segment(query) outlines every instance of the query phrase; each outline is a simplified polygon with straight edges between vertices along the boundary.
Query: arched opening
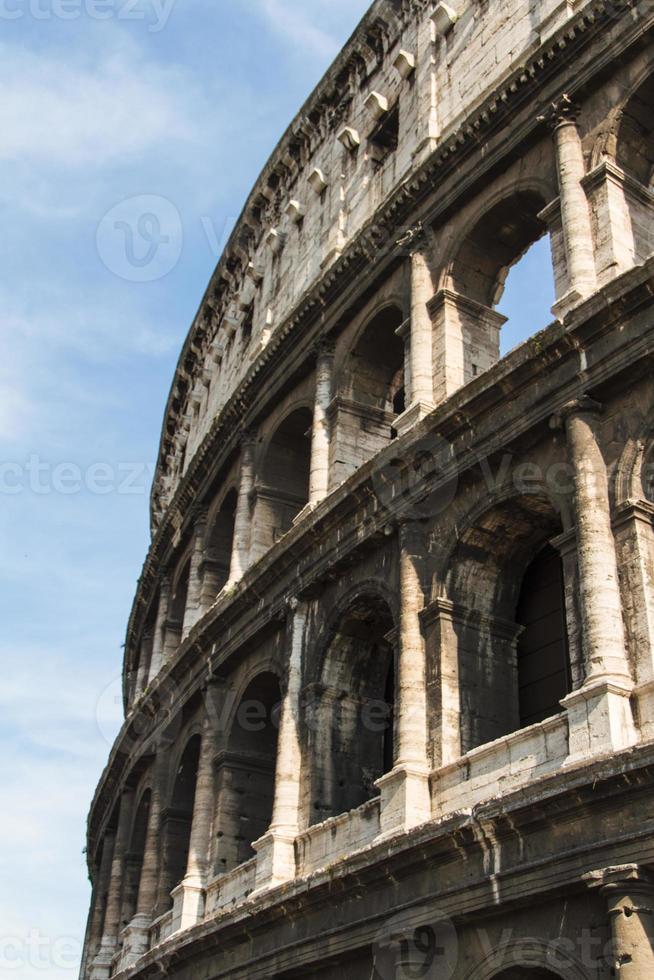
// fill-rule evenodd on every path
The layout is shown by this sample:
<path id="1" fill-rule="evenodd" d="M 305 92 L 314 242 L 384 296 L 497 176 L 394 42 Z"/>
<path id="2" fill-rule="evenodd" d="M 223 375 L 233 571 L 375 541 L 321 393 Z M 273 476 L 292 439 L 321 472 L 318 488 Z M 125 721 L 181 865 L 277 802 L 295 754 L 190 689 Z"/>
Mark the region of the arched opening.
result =
<path id="1" fill-rule="evenodd" d="M 199 735 L 195 735 L 188 741 L 180 760 L 175 777 L 169 805 L 162 814 L 162 863 L 163 889 L 166 896 L 181 882 L 186 873 L 189 851 L 201 739 Z M 167 903 L 167 907 L 172 907 L 172 899 Z"/>
<path id="2" fill-rule="evenodd" d="M 278 678 L 267 671 L 257 676 L 249 685 L 240 701 L 233 720 L 226 749 L 218 759 L 219 787 L 219 813 L 216 849 L 216 873 L 227 872 L 255 856 L 252 844 L 267 832 L 272 818 L 274 795 L 275 772 L 281 696 Z"/>
<path id="3" fill-rule="evenodd" d="M 310 726 L 311 753 L 314 760 L 310 823 L 318 823 L 332 816 L 354 809 L 378 795 L 375 782 L 394 765 L 394 741 L 395 661 L 393 643 L 393 618 L 387 603 L 378 595 L 359 596 L 350 604 L 334 629 L 326 651 L 322 677 L 311 713 L 313 720 Z"/>
<path id="4" fill-rule="evenodd" d="M 566 628 L 562 559 L 547 543 L 563 531 L 558 515 L 547 498 L 532 495 L 513 498 L 490 509 L 463 533 L 452 556 L 446 581 L 447 597 L 453 604 L 451 641 L 457 646 L 450 656 L 457 662 L 461 749 L 463 753 L 560 712 L 558 701 L 569 692 L 569 654 Z"/>
<path id="5" fill-rule="evenodd" d="M 166 659 L 170 655 L 174 648 L 182 640 L 187 605 L 190 574 L 190 558 L 187 558 L 172 581 L 172 591 L 166 628 Z"/>
<path id="6" fill-rule="evenodd" d="M 311 458 L 311 442 L 312 414 L 308 408 L 299 408 L 288 415 L 276 430 L 267 448 L 256 487 L 256 502 L 253 533 L 253 557 L 258 558 L 280 539 L 291 527 L 294 519 L 308 502 Z"/>
<path id="7" fill-rule="evenodd" d="M 496 308 L 499 313 L 507 317 L 507 321 L 501 331 L 500 344 L 500 356 L 504 355 L 534 334 L 549 325 L 553 318 L 552 310 L 556 297 L 549 236 L 543 236 L 531 245 L 523 256 L 509 269 L 501 299 Z"/>
<path id="8" fill-rule="evenodd" d="M 143 863 L 151 798 L 151 793 L 149 789 L 142 794 L 134 819 L 128 851 L 125 860 L 125 871 L 123 883 L 122 908 L 122 925 L 126 926 L 132 921 L 137 909 L 137 901 Z"/>
<path id="9" fill-rule="evenodd" d="M 645 260 L 651 255 L 654 247 L 654 73 L 646 79 L 628 101 L 622 113 L 616 136 L 616 162 L 632 180 L 627 179 L 623 184 L 624 202 L 624 213 L 613 216 L 613 223 L 621 227 L 619 240 L 615 242 L 614 247 L 620 270 Z M 605 218 L 606 223 L 611 213 L 610 209 Z"/>
<path id="10" fill-rule="evenodd" d="M 524 276 L 527 281 L 532 278 L 532 262 L 527 262 L 526 256 L 532 246 L 545 236 L 547 229 L 540 215 L 547 202 L 539 192 L 526 190 L 514 193 L 495 204 L 480 218 L 461 243 L 449 269 L 449 288 L 439 294 L 439 305 L 435 308 L 434 362 L 443 366 L 436 384 L 437 402 L 491 367 L 500 358 L 500 337 L 507 318 L 496 309 L 503 296 L 510 270 L 515 267 L 515 283 Z M 529 321 L 521 329 L 522 335 L 531 335 L 542 325 L 543 311 L 538 308 L 538 322 Z M 534 254 L 542 279 L 545 252 L 538 248 Z M 545 281 L 551 283 L 553 275 L 551 259 L 547 263 L 548 271 Z M 554 290 L 548 286 L 543 293 L 543 299 L 548 298 Z M 530 288 L 526 285 L 523 294 Z"/>
<path id="11" fill-rule="evenodd" d="M 653 188 L 654 168 L 654 74 L 649 76 L 630 98 L 623 111 L 617 133 L 616 146 L 616 162 L 627 172 L 648 188 Z"/>
<path id="12" fill-rule="evenodd" d="M 370 320 L 345 361 L 339 381 L 332 435 L 333 451 L 333 464 L 337 481 L 344 479 L 388 444 L 397 434 L 394 428 L 395 420 L 406 408 L 405 383 L 405 360 L 404 343 L 396 333 L 404 319 L 402 312 L 397 306 L 388 306 Z"/>
<path id="13" fill-rule="evenodd" d="M 206 610 L 210 607 L 229 579 L 237 498 L 236 489 L 231 489 L 225 496 L 212 522 L 206 542 L 206 551 L 202 573 L 202 608 Z"/>
<path id="14" fill-rule="evenodd" d="M 516 622 L 525 629 L 518 639 L 518 682 L 520 717 L 520 726 L 525 727 L 560 713 L 560 701 L 569 693 L 571 688 L 565 605 L 563 567 L 561 558 L 551 545 L 546 545 L 531 562 L 524 575 L 516 612 Z"/>

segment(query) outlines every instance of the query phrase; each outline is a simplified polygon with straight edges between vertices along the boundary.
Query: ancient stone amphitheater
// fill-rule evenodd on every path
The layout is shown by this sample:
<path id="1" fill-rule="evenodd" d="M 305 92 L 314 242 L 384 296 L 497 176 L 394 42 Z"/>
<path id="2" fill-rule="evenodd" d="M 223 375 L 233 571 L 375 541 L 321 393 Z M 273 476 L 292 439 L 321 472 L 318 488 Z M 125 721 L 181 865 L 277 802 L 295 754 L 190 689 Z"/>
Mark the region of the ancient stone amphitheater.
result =
<path id="1" fill-rule="evenodd" d="M 654 398 L 654 4 L 648 0 L 377 0 L 292 123 L 253 188 L 185 341 L 167 405 L 152 497 L 152 541 L 129 620 L 124 667 L 125 720 L 91 806 L 87 843 L 93 893 L 81 977 L 390 980 L 421 977 L 466 980 L 654 978 Z M 549 236 L 557 297 L 550 326 L 500 359 L 502 316 L 496 310 L 509 269 L 543 235 Z"/>

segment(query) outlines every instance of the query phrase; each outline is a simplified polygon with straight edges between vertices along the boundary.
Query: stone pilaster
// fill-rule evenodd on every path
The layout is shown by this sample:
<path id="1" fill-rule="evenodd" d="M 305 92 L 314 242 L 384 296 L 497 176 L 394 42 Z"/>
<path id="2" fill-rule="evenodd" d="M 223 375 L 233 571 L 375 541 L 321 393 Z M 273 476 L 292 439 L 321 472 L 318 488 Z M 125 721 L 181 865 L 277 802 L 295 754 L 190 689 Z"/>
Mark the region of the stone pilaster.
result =
<path id="1" fill-rule="evenodd" d="M 164 650 L 168 618 L 170 606 L 170 578 L 168 574 L 163 574 L 160 581 L 158 605 L 153 640 L 152 653 L 149 670 L 148 683 L 152 682 L 164 665 Z"/>
<path id="2" fill-rule="evenodd" d="M 597 283 L 593 240 L 589 205 L 582 182 L 586 174 L 581 137 L 576 122 L 577 109 L 565 94 L 552 108 L 549 120 L 553 132 L 556 151 L 561 209 L 561 217 L 567 262 L 569 292 L 556 303 L 555 312 L 561 316 L 571 307 L 594 291 Z"/>
<path id="3" fill-rule="evenodd" d="M 420 528 L 413 522 L 406 522 L 399 527 L 400 598 L 400 620 L 398 634 L 398 679 L 395 716 L 396 720 L 395 746 L 397 754 L 393 770 L 379 779 L 376 784 L 381 789 L 381 835 L 409 829 L 429 819 L 431 813 L 427 743 L 426 654 L 420 619 L 420 614 L 424 606 L 424 598 L 419 569 L 424 556 L 424 537 Z"/>
<path id="4" fill-rule="evenodd" d="M 407 372 L 409 384 L 407 394 L 407 410 L 395 421 L 395 427 L 400 435 L 426 415 L 434 408 L 432 321 L 428 306 L 433 297 L 434 290 L 430 268 L 423 249 L 418 249 L 411 254 L 411 316 L 409 322 L 402 325 L 397 332 L 403 338 L 408 350 L 409 371 Z"/>
<path id="5" fill-rule="evenodd" d="M 651 873 L 635 864 L 602 869 L 584 876 L 589 887 L 597 888 L 606 899 L 611 928 L 613 960 L 612 965 L 613 975 L 620 980 L 650 980 L 654 975 L 654 878 Z"/>
<path id="6" fill-rule="evenodd" d="M 314 505 L 320 502 L 329 492 L 330 480 L 330 424 L 328 412 L 332 397 L 333 368 L 334 350 L 332 344 L 324 343 L 319 345 L 316 362 L 316 384 L 312 434 L 309 503 Z"/>
<path id="7" fill-rule="evenodd" d="M 108 830 L 104 837 L 100 864 L 94 884 L 92 902 L 92 908 L 86 945 L 86 962 L 91 964 L 98 951 L 103 936 L 103 926 L 110 883 L 114 849 L 115 845 L 115 831 Z M 83 978 L 87 976 L 87 970 L 83 968 L 80 975 Z"/>
<path id="8" fill-rule="evenodd" d="M 566 406 L 553 424 L 564 424 L 574 476 L 577 551 L 585 680 L 581 689 L 572 692 L 562 703 L 568 711 L 570 726 L 570 755 L 573 760 L 588 755 L 616 750 L 634 743 L 635 731 L 630 701 L 633 685 L 627 658 L 615 545 L 611 524 L 607 469 L 597 438 L 596 427 L 600 406 L 585 397 Z"/>
<path id="9" fill-rule="evenodd" d="M 251 510 L 250 497 L 254 487 L 254 458 L 255 440 L 253 435 L 248 433 L 244 436 L 241 446 L 241 459 L 239 489 L 235 517 L 233 542 L 228 585 L 238 582 L 247 569 L 249 564 L 251 529 Z"/>
<path id="10" fill-rule="evenodd" d="M 623 502 L 616 515 L 613 526 L 618 552 L 628 647 L 636 681 L 634 692 L 638 707 L 637 716 L 642 735 L 647 738 L 654 738 L 654 505 L 644 500 Z"/>
<path id="11" fill-rule="evenodd" d="M 120 801 L 117 832 L 113 852 L 109 885 L 104 920 L 101 944 L 91 966 L 90 980 L 108 980 L 112 972 L 112 961 L 117 951 L 120 923 L 124 871 L 134 806 L 134 790 L 129 788 L 123 791 Z"/>
<path id="12" fill-rule="evenodd" d="M 210 860 L 211 834 L 215 807 L 214 764 L 215 749 L 213 732 L 208 718 L 203 727 L 198 767 L 187 867 L 184 879 L 172 892 L 174 905 L 173 920 L 173 931 L 183 930 L 191 927 L 201 920 L 204 914 L 206 886 Z"/>
<path id="13" fill-rule="evenodd" d="M 137 899 L 136 914 L 123 933 L 123 951 L 121 969 L 130 967 L 149 949 L 149 933 L 154 917 L 158 894 L 159 875 L 161 856 L 161 820 L 167 745 L 160 744 L 155 758 L 146 836 Z"/>
<path id="14" fill-rule="evenodd" d="M 290 605 L 288 637 L 289 655 L 285 690 L 282 705 L 277 753 L 273 815 L 269 832 L 254 844 L 257 855 L 257 888 L 268 887 L 293 878 L 296 872 L 294 842 L 299 831 L 302 760 L 300 724 L 304 634 L 307 616 L 306 603 L 294 599 Z"/>
<path id="15" fill-rule="evenodd" d="M 142 694 L 147 687 L 153 651 L 154 634 L 151 629 L 145 630 L 141 639 L 139 661 L 135 684 L 134 695 L 134 701 Z"/>
<path id="16" fill-rule="evenodd" d="M 202 568 L 205 555 L 207 524 L 207 511 L 204 507 L 196 512 L 193 530 L 193 539 L 190 562 L 188 591 L 182 631 L 182 639 L 188 635 L 195 624 L 203 615 L 202 600 Z"/>

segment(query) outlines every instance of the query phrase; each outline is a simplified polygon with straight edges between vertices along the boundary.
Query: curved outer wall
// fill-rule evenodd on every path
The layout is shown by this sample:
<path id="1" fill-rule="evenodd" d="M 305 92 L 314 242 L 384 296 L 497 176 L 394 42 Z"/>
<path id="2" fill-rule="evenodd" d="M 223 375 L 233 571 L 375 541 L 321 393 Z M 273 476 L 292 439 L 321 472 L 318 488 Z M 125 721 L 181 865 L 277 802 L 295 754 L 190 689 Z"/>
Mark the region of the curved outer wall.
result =
<path id="1" fill-rule="evenodd" d="M 610 0 L 377 0 L 280 141 L 248 199 L 184 345 L 169 397 L 152 495 L 152 538 L 128 626 L 124 670 L 125 719 L 91 806 L 87 853 L 93 890 L 81 977 L 86 980 L 114 977 L 375 978 L 652 977 L 654 694 L 654 385 L 651 367 L 654 348 L 654 15 L 648 3 Z M 500 359 L 503 318 L 496 310 L 510 268 L 544 235 L 549 238 L 556 295 L 552 325 Z"/>

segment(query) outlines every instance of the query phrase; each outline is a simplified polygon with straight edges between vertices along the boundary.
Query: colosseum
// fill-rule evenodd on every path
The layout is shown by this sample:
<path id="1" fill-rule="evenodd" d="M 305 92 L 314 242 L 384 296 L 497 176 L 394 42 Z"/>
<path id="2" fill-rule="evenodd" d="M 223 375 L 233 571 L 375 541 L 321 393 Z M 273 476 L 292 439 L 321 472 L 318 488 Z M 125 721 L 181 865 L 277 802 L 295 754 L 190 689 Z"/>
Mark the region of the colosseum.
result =
<path id="1" fill-rule="evenodd" d="M 282 137 L 245 204 L 183 346 L 166 409 L 151 502 L 152 537 L 128 625 L 123 677 L 125 719 L 94 797 L 88 823 L 88 859 L 93 888 L 81 977 L 191 980 L 520 980 L 653 980 L 654 967 L 654 4 L 649 0 L 377 0 Z M 556 295 L 550 325 L 501 358 L 499 300 L 510 268 L 542 237 L 548 236 Z"/>

